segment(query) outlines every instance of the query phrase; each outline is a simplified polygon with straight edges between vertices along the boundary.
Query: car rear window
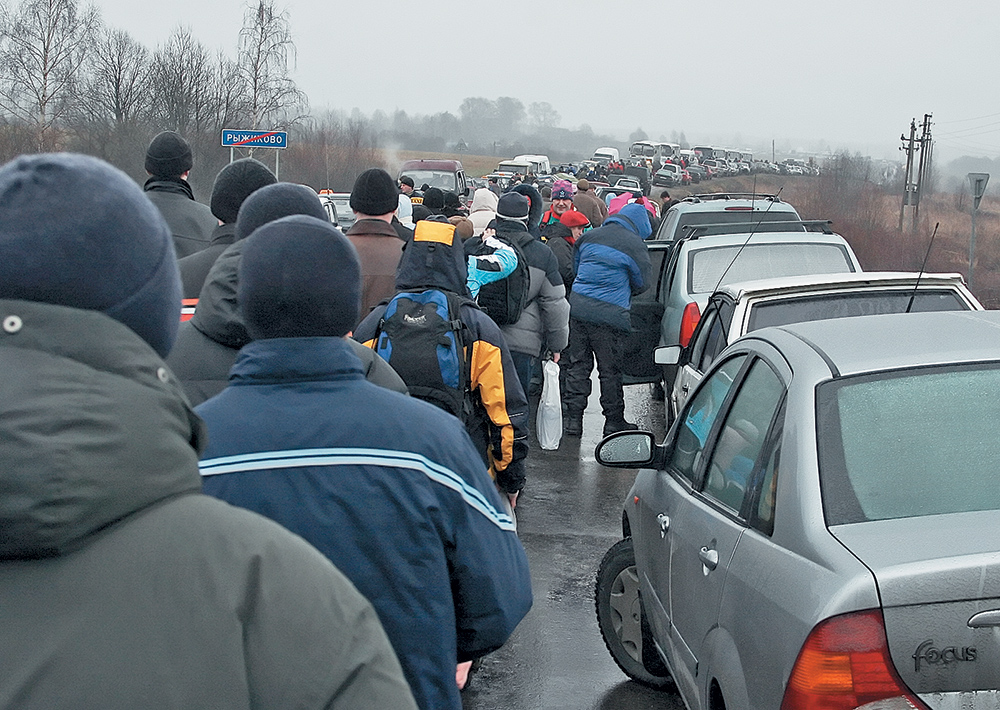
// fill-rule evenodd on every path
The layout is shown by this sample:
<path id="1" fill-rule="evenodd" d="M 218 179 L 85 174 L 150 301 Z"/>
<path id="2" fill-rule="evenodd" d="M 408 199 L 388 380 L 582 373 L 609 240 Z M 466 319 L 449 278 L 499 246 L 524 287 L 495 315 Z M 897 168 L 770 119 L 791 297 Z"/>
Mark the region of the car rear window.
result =
<path id="1" fill-rule="evenodd" d="M 783 298 L 765 301 L 754 305 L 751 309 L 747 331 L 772 326 L 778 326 L 794 323 L 855 316 L 906 312 L 908 305 L 910 312 L 969 310 L 970 305 L 953 290 L 919 290 L 915 295 L 912 288 L 892 291 L 882 290 L 868 292 L 819 294 L 806 297 Z M 914 301 L 910 305 L 911 295 Z"/>
<path id="2" fill-rule="evenodd" d="M 827 525 L 963 512 L 1000 509 L 1000 486 L 996 486 L 1000 451 L 1000 440 L 996 430 L 1000 415 L 1000 362 L 973 366 L 928 368 L 831 381 L 820 386 L 817 392 L 817 426 L 820 478 Z"/>
<path id="3" fill-rule="evenodd" d="M 750 243 L 743 245 L 735 245 L 691 250 L 688 262 L 688 293 L 695 294 L 714 292 L 719 286 L 742 281 L 804 275 L 854 272 L 854 268 L 847 251 L 843 245 L 827 243 Z"/>

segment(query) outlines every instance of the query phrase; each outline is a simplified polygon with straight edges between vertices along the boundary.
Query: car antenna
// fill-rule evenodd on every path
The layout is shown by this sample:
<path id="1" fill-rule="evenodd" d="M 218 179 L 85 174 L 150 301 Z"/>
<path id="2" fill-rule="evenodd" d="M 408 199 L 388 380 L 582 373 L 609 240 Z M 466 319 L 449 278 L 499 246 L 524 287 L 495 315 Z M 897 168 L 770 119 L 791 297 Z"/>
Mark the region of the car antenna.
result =
<path id="1" fill-rule="evenodd" d="M 912 293 L 911 294 L 904 313 L 909 313 L 914 302 L 914 301 L 920 281 L 924 273 L 931 249 L 940 223 L 936 223 L 920 270 Z"/>
<path id="2" fill-rule="evenodd" d="M 777 200 L 771 200 L 760 218 L 753 226 L 747 237 L 721 275 L 713 292 L 717 291 L 723 280 L 734 263 L 756 232 L 764 220 L 764 216 L 768 213 Z M 783 186 L 778 191 L 776 197 L 780 196 Z"/>

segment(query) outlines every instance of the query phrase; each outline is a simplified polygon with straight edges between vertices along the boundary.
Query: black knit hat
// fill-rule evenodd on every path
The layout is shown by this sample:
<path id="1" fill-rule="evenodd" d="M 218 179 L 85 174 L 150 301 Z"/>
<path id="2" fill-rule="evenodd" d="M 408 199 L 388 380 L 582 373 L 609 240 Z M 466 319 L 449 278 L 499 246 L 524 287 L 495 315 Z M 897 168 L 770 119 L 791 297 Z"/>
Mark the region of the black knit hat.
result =
<path id="1" fill-rule="evenodd" d="M 265 186 L 256 191 L 245 200 L 239 209 L 235 229 L 235 239 L 240 240 L 247 237 L 260 226 L 283 217 L 295 215 L 307 215 L 322 219 L 330 220 L 319 198 L 313 190 L 303 185 L 283 182 Z"/>
<path id="2" fill-rule="evenodd" d="M 351 209 L 357 213 L 374 216 L 379 216 L 394 212 L 398 208 L 399 191 L 396 184 L 388 173 L 382 169 L 372 168 L 360 174 L 356 180 L 351 193 L 350 202 Z"/>
<path id="3" fill-rule="evenodd" d="M 423 196 L 423 205 L 430 210 L 441 210 L 444 206 L 444 192 L 439 188 L 432 187 L 425 190 Z"/>
<path id="4" fill-rule="evenodd" d="M 347 334 L 357 322 L 361 303 L 361 266 L 356 250 L 342 232 L 327 221 L 303 215 L 282 218 L 261 226 L 245 241 L 239 268 L 237 300 L 248 332 L 255 340 L 273 338 L 342 336 Z"/>
<path id="5" fill-rule="evenodd" d="M 257 189 L 276 182 L 275 176 L 263 163 L 251 158 L 244 158 L 230 163 L 220 170 L 215 179 L 210 204 L 213 215 L 224 223 L 229 224 L 236 221 L 240 207 L 245 199 Z"/>
<path id="6" fill-rule="evenodd" d="M 164 131 L 154 137 L 147 148 L 145 160 L 145 170 L 152 175 L 162 177 L 177 177 L 189 171 L 193 164 L 192 152 L 189 143 L 177 133 L 170 131 Z"/>
<path id="7" fill-rule="evenodd" d="M 165 358 L 176 337 L 180 317 L 181 287 L 171 233 L 159 211 L 130 177 L 99 159 L 81 155 L 63 153 L 22 156 L 0 167 L 0 298 L 21 299 L 101 312 L 131 328 Z"/>
<path id="8" fill-rule="evenodd" d="M 497 215 L 502 218 L 524 222 L 527 221 L 529 210 L 529 203 L 528 198 L 517 192 L 510 192 L 501 196 L 498 202 L 497 211 Z"/>

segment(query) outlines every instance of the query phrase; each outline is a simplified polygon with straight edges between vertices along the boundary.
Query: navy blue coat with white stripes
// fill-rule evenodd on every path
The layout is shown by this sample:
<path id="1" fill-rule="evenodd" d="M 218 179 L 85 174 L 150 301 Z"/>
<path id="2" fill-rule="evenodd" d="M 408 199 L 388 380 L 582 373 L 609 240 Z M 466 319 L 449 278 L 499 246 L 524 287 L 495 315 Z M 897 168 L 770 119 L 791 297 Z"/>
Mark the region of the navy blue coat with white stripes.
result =
<path id="1" fill-rule="evenodd" d="M 269 517 L 308 540 L 329 558 L 374 605 L 421 708 L 462 708 L 454 677 L 456 663 L 473 659 L 500 647 L 532 605 L 527 559 L 489 474 L 460 421 L 432 405 L 373 385 L 364 379 L 360 362 L 340 338 L 290 338 L 254 341 L 242 348 L 225 391 L 196 408 L 208 426 L 209 444 L 200 463 L 204 492 Z"/>

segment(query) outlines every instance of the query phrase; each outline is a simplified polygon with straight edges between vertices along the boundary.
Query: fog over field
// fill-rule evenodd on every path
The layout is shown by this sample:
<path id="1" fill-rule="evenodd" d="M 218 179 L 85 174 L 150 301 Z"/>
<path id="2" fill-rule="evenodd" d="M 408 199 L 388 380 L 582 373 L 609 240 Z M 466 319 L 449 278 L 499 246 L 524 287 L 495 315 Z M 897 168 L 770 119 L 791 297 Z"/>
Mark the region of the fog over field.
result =
<path id="1" fill-rule="evenodd" d="M 565 129 L 589 125 L 595 132 L 626 136 L 640 127 L 654 140 L 681 131 L 691 141 L 715 142 L 760 150 L 772 144 L 815 151 L 845 149 L 892 159 L 899 158 L 899 135 L 931 112 L 937 157 L 946 160 L 963 155 L 1000 156 L 1000 95 L 994 89 L 1000 74 L 995 35 L 1000 23 L 1000 3 L 878 0 L 825 2 L 719 0 L 711 4 L 642 0 L 556 2 L 439 0 L 423 3 L 290 0 L 285 4 L 297 49 L 297 63 L 291 76 L 308 96 L 312 110 L 405 111 L 410 114 L 456 113 L 465 97 L 514 97 L 525 104 L 549 102 Z M 234 55 L 246 4 L 238 0 L 185 0 L 137 5 L 130 0 L 98 0 L 106 24 L 126 30 L 151 49 L 164 42 L 176 26 L 186 26 L 206 46 Z"/>

